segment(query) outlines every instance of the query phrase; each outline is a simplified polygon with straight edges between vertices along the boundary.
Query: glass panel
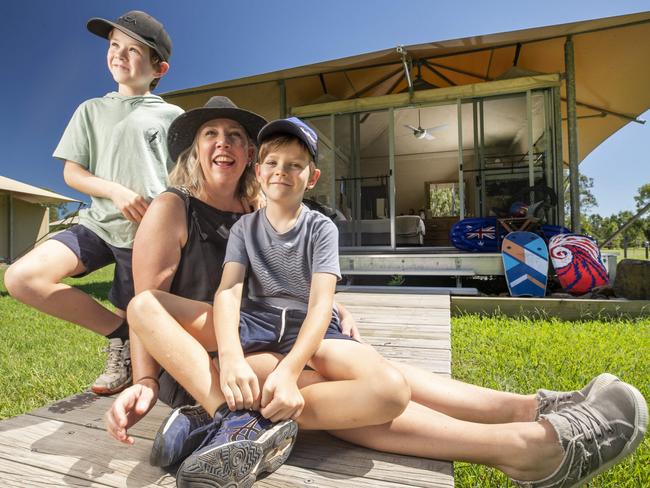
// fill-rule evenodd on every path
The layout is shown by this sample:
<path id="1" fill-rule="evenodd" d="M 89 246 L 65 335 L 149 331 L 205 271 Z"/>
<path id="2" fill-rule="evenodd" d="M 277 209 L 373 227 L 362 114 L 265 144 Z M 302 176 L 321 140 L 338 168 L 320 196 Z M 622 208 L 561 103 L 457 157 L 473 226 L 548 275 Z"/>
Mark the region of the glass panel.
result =
<path id="1" fill-rule="evenodd" d="M 430 246 L 449 246 L 448 231 L 460 214 L 459 158 L 458 143 L 458 109 L 456 103 L 442 105 L 399 109 L 394 112 L 395 124 L 395 172 L 396 242 L 397 246 L 425 245 Z M 472 144 L 471 119 L 468 125 L 468 139 L 464 144 Z"/>
<path id="2" fill-rule="evenodd" d="M 336 204 L 338 212 L 346 219 L 338 222 L 341 246 L 390 246 L 389 169 L 388 136 L 388 116 L 386 111 L 366 113 L 335 115 L 335 130 L 336 160 L 335 184 Z"/>
<path id="3" fill-rule="evenodd" d="M 314 188 L 305 194 L 305 198 L 313 201 L 320 205 L 328 215 L 333 215 L 335 207 L 334 186 L 334 153 L 332 139 L 331 120 L 331 116 L 325 116 L 306 120 L 306 121 L 316 132 L 318 136 L 318 160 L 317 165 L 321 172 L 320 179 Z"/>

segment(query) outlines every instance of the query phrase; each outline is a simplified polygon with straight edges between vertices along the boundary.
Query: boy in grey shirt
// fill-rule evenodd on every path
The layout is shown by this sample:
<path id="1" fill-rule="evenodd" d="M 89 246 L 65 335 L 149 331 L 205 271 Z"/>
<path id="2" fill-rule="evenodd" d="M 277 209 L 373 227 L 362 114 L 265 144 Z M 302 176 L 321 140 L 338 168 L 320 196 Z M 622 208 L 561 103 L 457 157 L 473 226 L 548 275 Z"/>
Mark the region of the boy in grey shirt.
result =
<path id="1" fill-rule="evenodd" d="M 295 422 L 305 429 L 343 429 L 388 422 L 401 413 L 411 395 L 403 376 L 373 349 L 341 333 L 334 298 L 336 282 L 340 278 L 337 228 L 331 220 L 319 212 L 310 210 L 302 202 L 305 191 L 315 185 L 320 175 L 317 167 L 317 135 L 310 127 L 296 117 L 268 123 L 259 133 L 260 152 L 255 172 L 268 202 L 265 208 L 241 217 L 231 228 L 220 286 L 215 296 L 213 321 L 219 361 L 218 385 L 206 395 L 192 384 L 204 371 L 191 366 L 171 364 L 170 374 L 178 367 L 196 372 L 185 381 L 182 374 L 177 377 L 210 414 L 214 413 L 213 423 L 195 430 L 184 430 L 195 442 L 199 436 L 205 437 L 200 447 L 183 462 L 177 474 L 179 486 L 197 479 L 209 479 L 217 486 L 241 480 L 254 480 L 262 470 L 273 471 L 287 458 L 296 434 Z M 243 355 L 259 351 L 269 351 L 281 354 L 279 363 L 266 378 L 262 387 Z M 182 407 L 167 425 L 176 424 L 158 433 L 156 443 L 166 446 L 176 445 L 179 457 L 183 456 L 188 444 L 179 433 L 185 422 Z M 307 364 L 332 382 L 298 386 L 298 377 Z M 236 452 L 250 460 L 250 469 L 239 472 L 240 467 L 228 465 Z M 245 279 L 248 286 L 248 294 L 240 308 Z M 343 400 L 347 404 L 344 410 L 338 408 Z"/>

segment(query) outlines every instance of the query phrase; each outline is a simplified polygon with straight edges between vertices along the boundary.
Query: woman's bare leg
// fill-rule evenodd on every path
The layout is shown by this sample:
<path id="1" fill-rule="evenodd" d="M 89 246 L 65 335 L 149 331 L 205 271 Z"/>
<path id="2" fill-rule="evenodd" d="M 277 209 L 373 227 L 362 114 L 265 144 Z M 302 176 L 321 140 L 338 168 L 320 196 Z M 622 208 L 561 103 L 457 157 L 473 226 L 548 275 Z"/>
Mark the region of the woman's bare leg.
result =
<path id="1" fill-rule="evenodd" d="M 411 400 L 435 410 L 461 420 L 482 423 L 502 423 L 534 420 L 538 403 L 534 395 L 524 395 L 494 390 L 462 382 L 431 373 L 416 367 L 402 363 L 391 361 L 392 365 L 402 372 L 411 389 Z"/>
<path id="2" fill-rule="evenodd" d="M 213 414 L 225 401 L 219 385 L 219 374 L 207 351 L 216 351 L 216 341 L 212 324 L 212 306 L 203 302 L 191 300 L 156 290 L 148 290 L 137 295 L 131 301 L 127 310 L 127 315 L 130 326 L 134 330 L 142 344 L 155 360 L 179 382 L 209 413 Z M 186 325 L 192 334 L 183 328 L 179 321 Z"/>

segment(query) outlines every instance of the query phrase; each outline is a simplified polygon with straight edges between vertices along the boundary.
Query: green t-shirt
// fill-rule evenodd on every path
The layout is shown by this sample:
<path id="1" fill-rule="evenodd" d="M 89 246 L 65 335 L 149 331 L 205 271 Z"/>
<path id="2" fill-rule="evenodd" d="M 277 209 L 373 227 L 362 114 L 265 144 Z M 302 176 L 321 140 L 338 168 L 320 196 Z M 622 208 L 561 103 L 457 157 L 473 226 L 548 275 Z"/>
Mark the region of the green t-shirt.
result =
<path id="1" fill-rule="evenodd" d="M 167 131 L 172 120 L 183 112 L 181 108 L 167 103 L 158 95 L 126 96 L 113 92 L 99 98 L 90 99 L 80 105 L 73 115 L 53 155 L 56 158 L 72 161 L 80 165 L 96 176 L 120 184 L 141 195 L 148 201 L 167 188 L 168 174 L 173 165 L 169 157 L 166 145 Z M 91 207 L 80 212 L 80 223 L 99 235 L 104 241 L 116 247 L 132 248 L 137 225 L 128 221 L 109 199 L 91 197 Z"/>

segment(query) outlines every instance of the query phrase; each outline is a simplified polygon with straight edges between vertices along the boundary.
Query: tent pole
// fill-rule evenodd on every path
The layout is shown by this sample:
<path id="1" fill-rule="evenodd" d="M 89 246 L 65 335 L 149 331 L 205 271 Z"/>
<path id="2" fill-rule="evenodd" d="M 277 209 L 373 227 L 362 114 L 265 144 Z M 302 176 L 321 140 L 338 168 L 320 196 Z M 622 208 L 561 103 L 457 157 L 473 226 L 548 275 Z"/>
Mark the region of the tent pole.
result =
<path id="1" fill-rule="evenodd" d="M 569 167 L 570 197 L 571 205 L 571 228 L 574 233 L 581 233 L 580 212 L 580 197 L 578 159 L 578 137 L 576 103 L 574 53 L 572 36 L 567 36 L 564 47 L 565 54 L 566 87 L 567 103 L 567 116 Z"/>
<path id="2" fill-rule="evenodd" d="M 13 264 L 14 256 L 14 218 L 13 197 L 10 191 L 8 194 L 9 229 L 8 238 L 8 262 Z"/>
<path id="3" fill-rule="evenodd" d="M 285 80 L 279 80 L 278 83 L 280 103 L 279 111 L 280 113 L 280 118 L 287 118 L 286 101 L 286 91 Z"/>

